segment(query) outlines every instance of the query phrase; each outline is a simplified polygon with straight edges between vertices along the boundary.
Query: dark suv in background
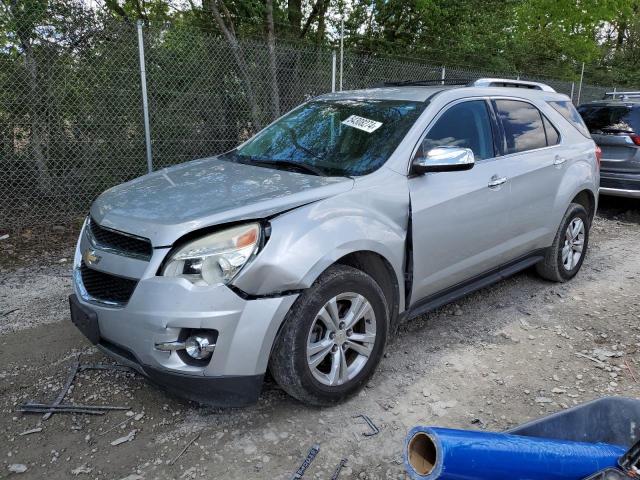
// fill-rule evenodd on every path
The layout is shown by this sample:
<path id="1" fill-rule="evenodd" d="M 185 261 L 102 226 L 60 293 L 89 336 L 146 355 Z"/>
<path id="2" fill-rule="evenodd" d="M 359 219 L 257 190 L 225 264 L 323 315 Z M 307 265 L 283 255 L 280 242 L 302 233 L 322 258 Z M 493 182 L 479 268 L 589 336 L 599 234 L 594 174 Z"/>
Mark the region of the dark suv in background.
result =
<path id="1" fill-rule="evenodd" d="M 611 92 L 606 95 L 604 100 L 596 101 L 582 105 L 578 109 L 584 120 L 594 140 L 600 147 L 602 151 L 600 189 L 600 194 L 640 198 L 640 92 Z"/>

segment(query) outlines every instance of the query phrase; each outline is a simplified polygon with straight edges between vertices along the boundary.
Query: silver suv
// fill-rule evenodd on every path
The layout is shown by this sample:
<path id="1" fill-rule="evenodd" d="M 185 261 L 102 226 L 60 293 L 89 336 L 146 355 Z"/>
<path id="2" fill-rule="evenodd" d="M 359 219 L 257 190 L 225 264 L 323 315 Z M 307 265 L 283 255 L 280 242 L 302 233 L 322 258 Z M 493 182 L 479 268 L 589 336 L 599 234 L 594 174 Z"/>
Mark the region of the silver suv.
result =
<path id="1" fill-rule="evenodd" d="M 545 279 L 562 282 L 576 275 L 584 259 L 598 196 L 599 172 L 595 146 L 569 99 L 543 84 L 483 78 L 469 85 L 448 86 L 406 82 L 373 89 L 326 94 L 299 106 L 232 151 L 216 157 L 196 160 L 153 173 L 107 190 L 93 204 L 80 236 L 74 260 L 74 293 L 70 298 L 72 321 L 97 348 L 181 396 L 215 405 L 241 405 L 257 401 L 267 369 L 283 389 L 301 401 L 318 405 L 334 404 L 359 391 L 372 375 L 396 325 L 533 265 Z"/>

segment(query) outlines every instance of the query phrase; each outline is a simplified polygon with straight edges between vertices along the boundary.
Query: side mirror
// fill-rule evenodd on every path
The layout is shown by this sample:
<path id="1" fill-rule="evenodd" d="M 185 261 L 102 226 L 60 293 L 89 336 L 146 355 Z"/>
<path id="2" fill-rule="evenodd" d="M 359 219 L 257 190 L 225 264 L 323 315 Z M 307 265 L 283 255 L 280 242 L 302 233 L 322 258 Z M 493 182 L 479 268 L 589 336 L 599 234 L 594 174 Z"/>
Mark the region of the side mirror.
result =
<path id="1" fill-rule="evenodd" d="M 442 146 L 431 149 L 427 152 L 426 156 L 420 156 L 415 158 L 412 165 L 412 173 L 423 174 L 429 172 L 444 172 L 468 170 L 473 168 L 475 162 L 472 150 L 468 148 Z"/>

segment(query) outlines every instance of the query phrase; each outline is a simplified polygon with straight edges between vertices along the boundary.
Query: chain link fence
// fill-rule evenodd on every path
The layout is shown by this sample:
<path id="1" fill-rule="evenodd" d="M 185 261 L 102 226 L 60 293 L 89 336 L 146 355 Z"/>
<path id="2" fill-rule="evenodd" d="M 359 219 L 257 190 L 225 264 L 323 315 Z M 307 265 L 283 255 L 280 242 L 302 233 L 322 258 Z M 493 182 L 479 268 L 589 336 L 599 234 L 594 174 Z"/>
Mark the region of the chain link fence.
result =
<path id="1" fill-rule="evenodd" d="M 138 29 L 142 27 L 153 169 L 157 169 L 193 159 L 216 154 L 232 148 L 277 116 L 309 98 L 330 91 L 339 74 L 340 65 L 334 70 L 335 53 L 328 49 L 278 45 L 274 51 L 275 71 L 271 66 L 268 46 L 263 43 L 248 41 L 233 45 L 218 37 L 193 28 L 181 26 L 141 27 L 130 22 L 103 22 L 76 38 L 58 38 L 54 41 L 31 41 L 27 48 L 16 39 L 9 39 L 0 52 L 0 233 L 31 227 L 65 225 L 83 216 L 94 198 L 107 188 L 147 173 L 147 166 Z M 398 79 L 469 80 L 487 76 L 518 78 L 518 75 L 435 66 L 419 59 L 360 55 L 345 51 L 341 83 L 345 89 L 360 88 Z M 531 78 L 543 81 L 576 100 L 578 87 L 575 83 L 550 79 Z M 582 86 L 581 97 L 582 102 L 599 98 L 612 87 Z"/>

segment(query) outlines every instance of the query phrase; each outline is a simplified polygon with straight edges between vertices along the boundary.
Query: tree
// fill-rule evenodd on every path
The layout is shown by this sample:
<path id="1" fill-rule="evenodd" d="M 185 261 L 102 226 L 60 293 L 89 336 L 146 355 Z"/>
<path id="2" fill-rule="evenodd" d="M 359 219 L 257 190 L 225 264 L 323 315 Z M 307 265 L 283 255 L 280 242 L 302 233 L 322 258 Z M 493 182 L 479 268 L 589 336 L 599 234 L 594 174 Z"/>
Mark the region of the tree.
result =
<path id="1" fill-rule="evenodd" d="M 260 129 L 262 124 L 261 116 L 256 97 L 249 73 L 249 69 L 237 37 L 234 22 L 234 18 L 230 11 L 222 0 L 203 0 L 203 10 L 212 16 L 216 24 L 224 36 L 230 47 L 234 57 L 240 74 L 242 78 L 247 98 L 250 108 L 255 129 Z"/>
<path id="2" fill-rule="evenodd" d="M 33 153 L 33 158 L 37 172 L 37 186 L 41 193 L 45 194 L 49 193 L 51 186 L 51 178 L 44 150 L 45 133 L 43 123 L 45 103 L 39 77 L 39 66 L 35 51 L 35 46 L 38 41 L 36 27 L 44 22 L 50 12 L 46 0 L 29 0 L 18 2 L 18 0 L 2 0 L 2 6 L 6 16 L 6 22 L 4 28 L 13 35 L 16 41 L 15 45 L 23 60 L 31 97 L 29 104 L 30 141 L 29 143 Z"/>

